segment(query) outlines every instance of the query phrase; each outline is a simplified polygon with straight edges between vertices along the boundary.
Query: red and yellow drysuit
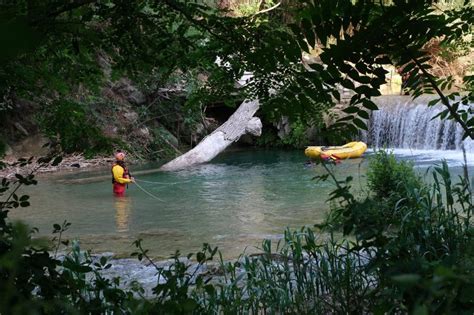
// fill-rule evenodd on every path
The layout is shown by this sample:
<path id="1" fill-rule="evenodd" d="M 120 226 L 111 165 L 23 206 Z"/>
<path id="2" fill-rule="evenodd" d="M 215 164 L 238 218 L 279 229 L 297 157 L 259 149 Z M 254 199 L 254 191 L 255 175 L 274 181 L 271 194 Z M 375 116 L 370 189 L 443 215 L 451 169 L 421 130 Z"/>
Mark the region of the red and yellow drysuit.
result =
<path id="1" fill-rule="evenodd" d="M 122 161 L 116 161 L 112 166 L 112 175 L 113 191 L 116 196 L 123 196 L 125 192 L 127 184 L 132 182 L 128 169 Z"/>

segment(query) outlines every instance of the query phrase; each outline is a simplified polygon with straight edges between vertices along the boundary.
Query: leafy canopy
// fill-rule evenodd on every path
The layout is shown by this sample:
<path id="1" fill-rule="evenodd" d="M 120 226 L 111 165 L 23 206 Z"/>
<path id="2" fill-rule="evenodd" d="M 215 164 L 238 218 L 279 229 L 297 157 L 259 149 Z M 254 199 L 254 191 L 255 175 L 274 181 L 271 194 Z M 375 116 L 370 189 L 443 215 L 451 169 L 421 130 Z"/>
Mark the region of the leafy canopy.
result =
<path id="1" fill-rule="evenodd" d="M 341 100 L 340 89 L 344 88 L 352 93 L 349 106 L 332 127 L 337 134 L 354 133 L 360 128 L 364 129 L 371 110 L 378 108 L 370 98 L 380 95 L 379 89 L 386 81 L 385 65 L 393 64 L 408 75 L 407 86 L 414 97 L 427 93 L 436 93 L 445 109 L 440 118 L 453 119 L 463 127 L 466 137 L 474 138 L 472 76 L 465 76 L 464 81 L 467 92 L 461 95 L 456 92 L 446 95 L 443 90 L 452 86 L 453 78 L 437 78 L 430 72 L 429 55 L 424 49 L 432 39 L 440 40 L 442 45 L 448 45 L 472 33 L 473 5 L 468 1 L 441 11 L 434 1 L 359 1 L 305 0 L 277 8 L 292 17 L 283 23 L 278 14 L 255 14 L 242 17 L 232 17 L 204 3 L 186 1 L 166 0 L 161 1 L 79 0 L 67 2 L 49 0 L 40 2 L 22 1 L 5 1 L 1 3 L 2 21 L 0 27 L 2 35 L 2 45 L 7 47 L 0 56 L 0 90 L 3 95 L 3 109 L 7 108 L 9 100 L 18 96 L 32 98 L 40 96 L 52 99 L 71 97 L 77 85 L 84 85 L 91 91 L 97 91 L 105 79 L 127 76 L 144 86 L 156 88 L 166 83 L 170 76 L 178 71 L 206 74 L 206 78 L 190 95 L 190 105 L 201 106 L 213 100 L 226 98 L 230 104 L 242 98 L 257 98 L 261 100 L 263 113 L 271 117 L 288 116 L 293 120 L 320 122 L 323 114 Z M 302 52 L 311 53 L 316 48 L 320 61 L 305 67 L 301 61 Z M 253 75 L 243 87 L 235 84 L 246 71 Z M 97 62 L 105 55 L 109 62 Z M 17 36 L 6 36 L 14 29 Z"/>

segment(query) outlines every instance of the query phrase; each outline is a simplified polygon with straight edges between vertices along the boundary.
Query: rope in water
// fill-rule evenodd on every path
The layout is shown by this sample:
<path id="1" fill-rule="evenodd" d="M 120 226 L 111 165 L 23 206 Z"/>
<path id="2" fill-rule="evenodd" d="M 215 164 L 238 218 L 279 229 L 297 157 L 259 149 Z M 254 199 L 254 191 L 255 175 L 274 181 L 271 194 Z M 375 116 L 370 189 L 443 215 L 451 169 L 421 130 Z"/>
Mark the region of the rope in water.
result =
<path id="1" fill-rule="evenodd" d="M 190 180 L 178 182 L 159 182 L 149 181 L 138 179 L 135 178 L 135 181 L 139 181 L 145 183 L 153 184 L 166 185 L 174 185 L 184 183 L 190 182 Z"/>
<path id="2" fill-rule="evenodd" d="M 161 199 L 149 192 L 142 187 L 137 183 L 135 181 L 135 185 L 141 190 L 145 193 L 157 200 L 163 202 L 165 201 Z"/>

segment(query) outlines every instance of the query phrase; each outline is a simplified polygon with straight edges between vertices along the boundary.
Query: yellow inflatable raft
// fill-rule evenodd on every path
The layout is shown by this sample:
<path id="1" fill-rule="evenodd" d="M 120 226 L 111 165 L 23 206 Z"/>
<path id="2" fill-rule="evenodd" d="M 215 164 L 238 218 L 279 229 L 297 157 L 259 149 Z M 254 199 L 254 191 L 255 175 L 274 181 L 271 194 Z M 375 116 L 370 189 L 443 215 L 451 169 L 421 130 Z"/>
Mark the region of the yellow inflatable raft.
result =
<path id="1" fill-rule="evenodd" d="M 328 157 L 333 157 L 339 159 L 357 158 L 361 156 L 367 149 L 367 145 L 363 142 L 351 142 L 341 146 L 326 147 L 320 146 L 311 146 L 307 147 L 305 151 L 305 155 L 313 159 L 321 157 L 325 158 Z"/>

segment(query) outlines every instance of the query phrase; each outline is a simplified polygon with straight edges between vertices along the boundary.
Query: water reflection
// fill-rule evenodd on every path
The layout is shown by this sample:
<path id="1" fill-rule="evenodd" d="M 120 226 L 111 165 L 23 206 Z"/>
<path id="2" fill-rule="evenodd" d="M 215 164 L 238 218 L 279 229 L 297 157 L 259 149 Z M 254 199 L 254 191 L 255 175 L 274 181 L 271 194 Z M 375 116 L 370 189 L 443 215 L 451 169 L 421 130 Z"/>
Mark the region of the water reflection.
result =
<path id="1" fill-rule="evenodd" d="M 165 257 L 179 248 L 183 253 L 193 252 L 200 249 L 204 241 L 216 246 L 234 258 L 248 245 L 258 245 L 262 239 L 281 234 L 287 226 L 294 228 L 322 222 L 328 207 L 328 195 L 335 187 L 332 181 L 317 182 L 311 178 L 327 173 L 322 166 L 308 168 L 303 165 L 307 159 L 301 151 L 251 151 L 224 153 L 212 163 L 177 172 L 144 174 L 139 176 L 145 189 L 166 202 L 159 202 L 132 185 L 124 198 L 114 198 L 110 192 L 110 182 L 107 178 L 98 182 L 67 185 L 61 182 L 43 180 L 39 186 L 27 187 L 33 206 L 11 213 L 12 218 L 24 220 L 44 232 L 50 230 L 51 222 L 66 220 L 73 223 L 68 235 L 79 238 L 97 252 L 108 251 L 125 255 L 133 251 L 131 244 L 134 239 L 143 238 L 146 246 L 154 255 Z M 345 161 L 331 167 L 337 178 L 343 181 L 348 175 L 353 177 L 352 188 L 357 195 L 364 185 L 367 158 Z M 396 149 L 395 153 L 398 159 L 414 160 L 421 172 L 441 157 L 449 159 L 451 166 L 462 162 L 462 152 L 446 151 L 436 151 L 431 155 L 416 151 L 405 154 Z M 460 167 L 452 167 L 453 175 L 463 173 Z M 474 159 L 470 153 L 468 160 L 473 171 Z M 50 197 L 50 191 L 55 191 L 55 198 Z M 104 174 L 111 170 L 103 169 Z"/>
<path id="2" fill-rule="evenodd" d="M 116 232 L 120 233 L 129 232 L 129 225 L 131 210 L 131 197 L 127 196 L 116 196 L 114 200 L 115 216 L 116 228 Z"/>

